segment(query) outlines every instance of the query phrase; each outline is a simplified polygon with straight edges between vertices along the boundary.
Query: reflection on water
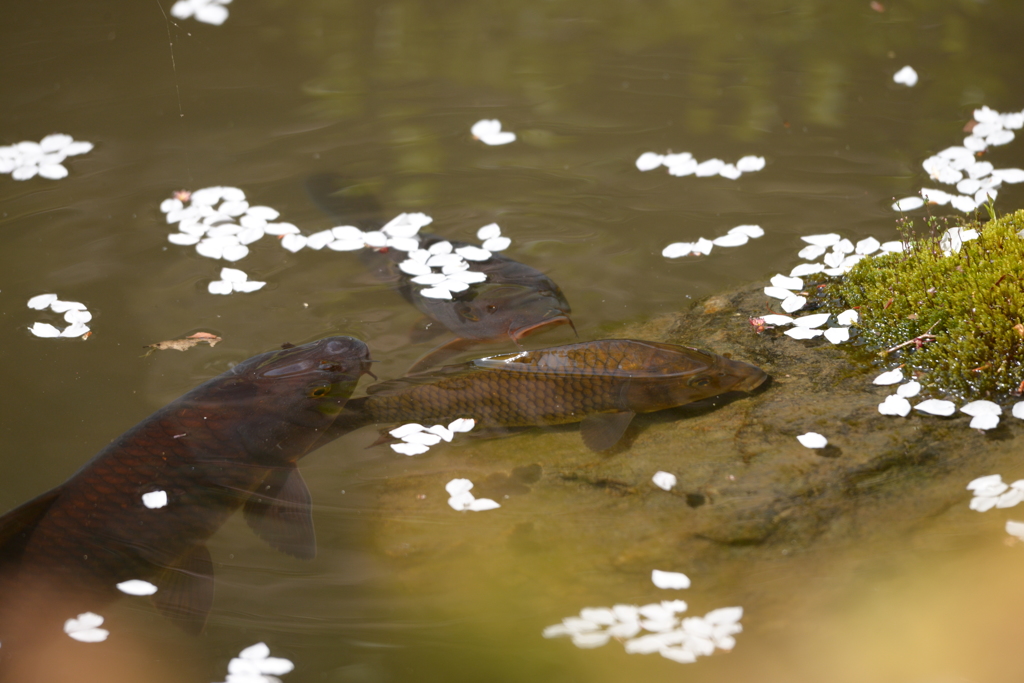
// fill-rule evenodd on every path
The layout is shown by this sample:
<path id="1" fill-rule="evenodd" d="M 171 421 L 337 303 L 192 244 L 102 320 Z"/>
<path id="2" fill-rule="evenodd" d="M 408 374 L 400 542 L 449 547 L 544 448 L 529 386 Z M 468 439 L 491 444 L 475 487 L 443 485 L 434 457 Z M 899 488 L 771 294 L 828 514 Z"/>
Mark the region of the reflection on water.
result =
<path id="1" fill-rule="evenodd" d="M 851 240 L 895 240 L 892 203 L 930 184 L 921 163 L 948 144 L 976 107 L 1019 111 L 1022 5 L 1008 0 L 976 3 L 695 2 L 422 3 L 415 0 L 233 3 L 220 26 L 170 16 L 171 4 L 56 2 L 11 7 L 0 27 L 0 145 L 42 139 L 58 130 L 96 146 L 69 160 L 64 179 L 0 177 L 0 225 L 6 238 L 0 294 L 0 356 L 5 362 L 1 509 L 11 509 L 54 487 L 126 428 L 242 359 L 278 345 L 346 333 L 368 342 L 380 378 L 396 378 L 442 340 L 417 337 L 421 315 L 352 253 L 282 247 L 369 215 L 338 223 L 311 204 L 302 183 L 316 173 L 342 172 L 380 200 L 383 218 L 424 212 L 437 239 L 471 243 L 479 228 L 495 222 L 512 244 L 502 253 L 559 284 L 581 340 L 666 333 L 651 321 L 730 287 L 793 268 L 801 234 L 839 233 Z M 768 520 L 744 518 L 753 505 L 825 465 L 813 452 L 779 459 L 776 479 L 735 493 L 746 472 L 780 453 L 768 400 L 803 379 L 795 369 L 757 399 L 657 414 L 627 428 L 622 452 L 596 456 L 560 429 L 489 441 L 466 434 L 412 458 L 368 445 L 376 435 L 362 430 L 328 444 L 302 468 L 313 497 L 320 555 L 310 564 L 268 551 L 236 514 L 209 541 L 218 590 L 205 636 L 181 636 L 133 596 L 98 610 L 111 634 L 103 643 L 81 644 L 58 632 L 50 659 L 115 680 L 220 680 L 233 654 L 261 640 L 296 665 L 288 681 L 673 679 L 679 676 L 769 680 L 1015 680 L 1021 670 L 1014 621 L 1021 548 L 1001 546 L 1005 519 L 978 519 L 963 488 L 972 478 L 1000 470 L 1009 482 L 1022 475 L 984 453 L 1015 434 L 1011 425 L 962 455 L 986 460 L 948 486 L 879 468 L 833 485 L 850 499 L 842 514 L 812 521 L 797 513 L 834 489 L 810 486 L 771 514 L 771 524 L 799 517 L 804 543 L 761 533 Z M 586 651 L 540 637 L 543 628 L 589 605 L 646 605 L 664 599 L 647 579 L 655 557 L 695 578 L 685 598 L 693 615 L 743 604 L 743 628 L 734 650 L 685 665 L 607 647 Z M 227 277 L 217 261 L 171 241 L 160 205 L 176 190 L 236 186 L 252 206 L 270 207 L 298 230 L 253 241 Z M 692 153 L 694 160 L 764 157 L 765 168 L 733 179 L 640 172 L 635 161 L 649 150 Z M 89 310 L 90 339 L 37 339 L 28 330 L 36 321 L 66 328 L 60 313 L 29 310 L 28 299 L 52 291 Z M 758 225 L 765 235 L 739 248 L 673 260 L 661 255 L 666 245 L 723 236 L 739 225 Z M 502 507 L 479 515 L 454 511 L 443 485 L 464 478 Z M 142 346 L 202 329 L 224 338 L 216 347 L 140 357 Z M 473 138 L 473 123 L 494 119 L 517 139 L 497 146 Z M 565 324 L 520 341 L 528 349 L 574 342 L 573 331 Z M 1018 145 L 987 149 L 984 159 L 998 169 L 1023 167 Z M 643 489 L 659 469 L 680 477 L 673 491 Z M 693 341 L 721 354 L 732 342 L 724 331 Z M 996 208 L 1020 206 L 1020 187 L 1003 184 Z M 856 505 L 864 491 L 886 492 L 866 507 L 899 511 L 872 515 Z M 891 80 L 906 64 L 921 77 L 912 89 Z M 540 464 L 540 479 L 521 483 L 512 472 Z M 901 431 L 892 452 L 867 436 L 881 454 L 899 461 Z M 795 434 L 822 430 L 793 415 Z M 478 355 L 492 355 L 517 349 L 510 341 Z M 858 456 L 846 443 L 840 461 Z"/>

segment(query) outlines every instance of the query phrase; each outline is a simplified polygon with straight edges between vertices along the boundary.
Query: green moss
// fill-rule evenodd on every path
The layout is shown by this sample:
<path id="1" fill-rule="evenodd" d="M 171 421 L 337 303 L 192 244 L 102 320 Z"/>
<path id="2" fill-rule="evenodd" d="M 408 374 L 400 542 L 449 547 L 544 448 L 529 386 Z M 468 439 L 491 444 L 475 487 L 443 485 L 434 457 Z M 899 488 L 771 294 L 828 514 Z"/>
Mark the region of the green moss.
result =
<path id="1" fill-rule="evenodd" d="M 906 225 L 909 248 L 903 253 L 864 259 L 842 280 L 829 288 L 837 312 L 848 307 L 859 309 L 859 347 L 884 356 L 922 374 L 919 379 L 930 395 L 954 397 L 967 400 L 983 398 L 1002 402 L 1016 395 L 1024 377 L 1024 326 L 1014 329 L 1024 321 L 1024 240 L 1017 233 L 1024 228 L 1024 210 L 986 223 L 959 224 L 980 231 L 979 238 L 964 243 L 960 252 L 945 256 L 939 245 L 944 226 L 936 231 L 936 221 L 930 222 L 931 234 L 915 238 L 912 225 Z M 935 336 L 892 350 L 896 346 L 927 333 Z"/>

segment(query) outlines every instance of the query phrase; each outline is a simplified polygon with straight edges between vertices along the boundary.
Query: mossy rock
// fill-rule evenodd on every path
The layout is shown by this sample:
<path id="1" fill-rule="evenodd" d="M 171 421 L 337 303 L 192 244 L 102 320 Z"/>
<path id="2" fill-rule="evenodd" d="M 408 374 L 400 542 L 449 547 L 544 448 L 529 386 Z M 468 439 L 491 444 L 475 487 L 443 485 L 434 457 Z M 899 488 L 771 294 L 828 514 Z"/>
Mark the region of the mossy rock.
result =
<path id="1" fill-rule="evenodd" d="M 906 251 L 862 260 L 841 281 L 825 289 L 835 312 L 855 307 L 859 312 L 857 348 L 896 361 L 913 370 L 929 395 L 966 400 L 984 398 L 1002 403 L 1019 396 L 1024 374 L 1024 240 L 1019 234 L 1024 228 L 1024 210 L 984 223 L 960 223 L 960 228 L 978 230 L 978 238 L 964 242 L 957 253 L 942 241 L 948 225 L 934 219 L 927 221 L 928 234 L 917 236 L 911 223 L 905 223 Z"/>

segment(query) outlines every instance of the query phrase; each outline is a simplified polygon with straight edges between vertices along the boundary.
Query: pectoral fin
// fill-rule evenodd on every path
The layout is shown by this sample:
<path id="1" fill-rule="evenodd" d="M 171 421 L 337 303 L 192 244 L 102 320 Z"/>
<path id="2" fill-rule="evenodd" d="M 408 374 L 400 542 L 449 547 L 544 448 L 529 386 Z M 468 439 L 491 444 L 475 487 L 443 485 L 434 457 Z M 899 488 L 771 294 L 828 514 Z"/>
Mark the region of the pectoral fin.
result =
<path id="1" fill-rule="evenodd" d="M 316 555 L 316 544 L 311 512 L 311 496 L 298 470 L 294 467 L 273 469 L 244 505 L 244 517 L 255 533 L 275 549 L 301 559 L 313 559 Z"/>
<path id="2" fill-rule="evenodd" d="M 580 429 L 584 444 L 593 451 L 602 451 L 610 449 L 619 442 L 636 413 L 632 411 L 598 413 L 587 416 L 581 423 Z"/>
<path id="3" fill-rule="evenodd" d="M 161 614 L 175 623 L 185 631 L 196 635 L 202 632 L 213 601 L 214 581 L 212 561 L 208 550 L 205 545 L 196 545 L 187 553 L 176 561 L 174 565 L 166 567 L 157 581 L 158 589 L 152 598 L 152 602 Z"/>

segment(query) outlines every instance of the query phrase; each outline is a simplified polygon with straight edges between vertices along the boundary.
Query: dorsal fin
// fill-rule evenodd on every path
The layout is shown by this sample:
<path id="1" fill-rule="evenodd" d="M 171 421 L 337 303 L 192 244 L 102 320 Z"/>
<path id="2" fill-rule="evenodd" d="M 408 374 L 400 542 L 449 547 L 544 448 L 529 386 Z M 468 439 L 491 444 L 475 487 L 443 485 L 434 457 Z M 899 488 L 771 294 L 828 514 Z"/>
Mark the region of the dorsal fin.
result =
<path id="1" fill-rule="evenodd" d="M 58 497 L 62 487 L 56 487 L 19 506 L 0 517 L 0 562 L 12 560 L 19 556 L 32 531 Z"/>

